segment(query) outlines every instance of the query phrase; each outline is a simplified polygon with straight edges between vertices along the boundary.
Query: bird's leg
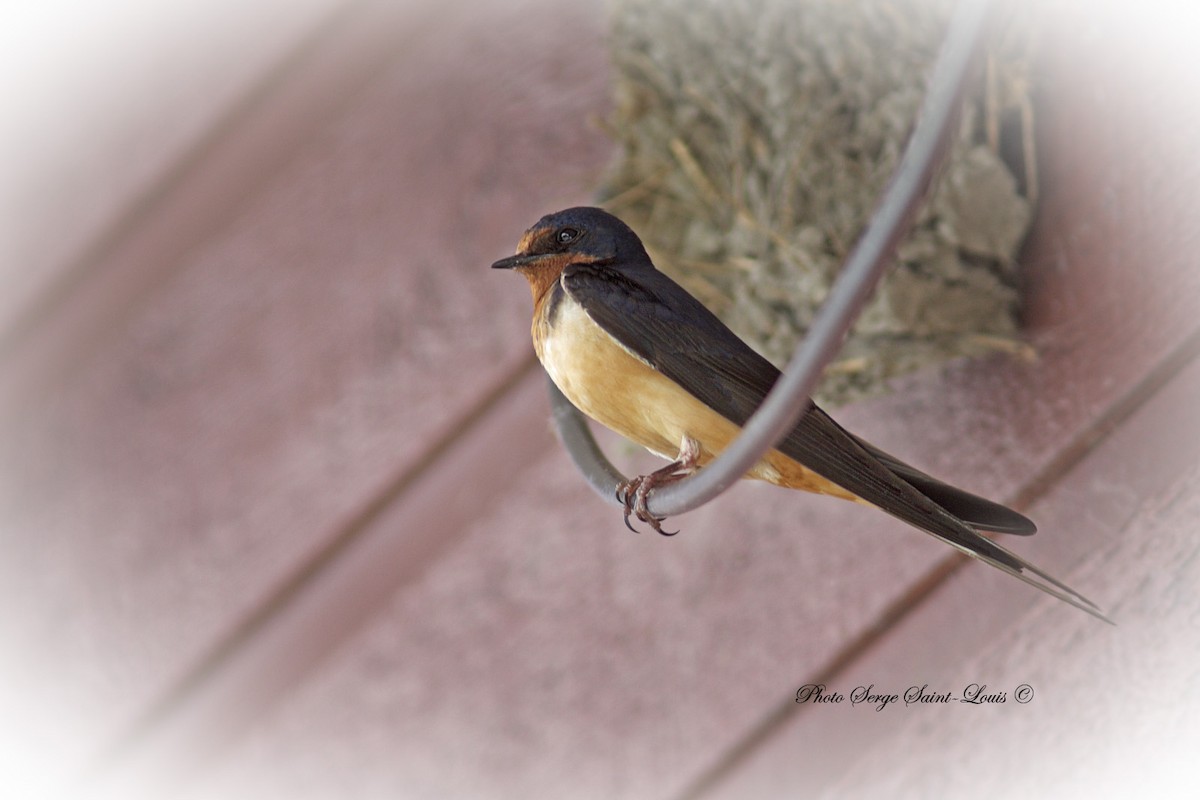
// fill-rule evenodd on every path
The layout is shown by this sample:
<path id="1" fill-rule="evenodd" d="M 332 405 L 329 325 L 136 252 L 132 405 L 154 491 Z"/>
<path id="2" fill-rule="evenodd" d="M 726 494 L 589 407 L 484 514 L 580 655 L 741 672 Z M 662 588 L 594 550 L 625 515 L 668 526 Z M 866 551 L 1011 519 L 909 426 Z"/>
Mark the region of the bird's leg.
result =
<path id="1" fill-rule="evenodd" d="M 681 441 L 679 453 L 676 460 L 662 468 L 646 475 L 639 476 L 618 485 L 616 493 L 617 498 L 624 506 L 624 520 L 627 527 L 636 532 L 630 521 L 630 515 L 634 514 L 639 520 L 648 524 L 658 533 L 668 536 L 675 535 L 678 531 L 672 532 L 664 531 L 660 525 L 666 518 L 653 516 L 648 509 L 648 495 L 653 489 L 679 481 L 695 472 L 701 452 L 700 444 L 694 439 L 685 435 Z"/>

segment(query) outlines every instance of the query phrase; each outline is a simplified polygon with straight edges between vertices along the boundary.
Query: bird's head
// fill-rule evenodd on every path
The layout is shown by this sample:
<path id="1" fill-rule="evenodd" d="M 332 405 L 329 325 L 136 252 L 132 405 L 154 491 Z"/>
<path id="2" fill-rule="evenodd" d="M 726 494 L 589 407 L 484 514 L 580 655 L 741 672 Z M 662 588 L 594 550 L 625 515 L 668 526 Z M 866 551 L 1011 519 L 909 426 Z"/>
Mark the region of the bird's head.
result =
<path id="1" fill-rule="evenodd" d="M 576 207 L 546 215 L 526 231 L 519 243 L 515 255 L 495 262 L 492 267 L 496 269 L 513 269 L 524 275 L 530 284 L 535 300 L 556 281 L 566 267 L 572 264 L 603 264 L 626 268 L 653 268 L 639 238 L 625 223 L 601 209 L 592 207 Z"/>

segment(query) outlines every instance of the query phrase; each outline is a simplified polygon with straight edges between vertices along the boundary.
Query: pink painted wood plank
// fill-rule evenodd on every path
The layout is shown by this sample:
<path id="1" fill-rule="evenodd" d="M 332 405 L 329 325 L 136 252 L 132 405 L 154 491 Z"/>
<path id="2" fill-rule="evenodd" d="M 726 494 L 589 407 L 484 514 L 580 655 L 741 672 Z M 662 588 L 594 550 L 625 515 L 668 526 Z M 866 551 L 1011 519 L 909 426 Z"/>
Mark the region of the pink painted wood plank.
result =
<path id="1" fill-rule="evenodd" d="M 501 8 L 446 9 L 436 25 L 394 30 L 394 63 L 336 117 L 310 119 L 279 173 L 258 185 L 228 185 L 246 195 L 226 197 L 238 212 L 169 263 L 140 265 L 157 280 L 133 308 L 110 305 L 85 358 L 42 393 L 4 416 L 0 447 L 0 504 L 5 552 L 0 568 L 0 637 L 6 654 L 0 696 L 6 740 L 19 732 L 29 746 L 69 763 L 110 737 L 206 660 L 212 650 L 312 566 L 380 498 L 399 490 L 530 360 L 524 290 L 502 283 L 486 269 L 546 207 L 585 200 L 587 180 L 608 156 L 609 145 L 586 117 L 603 109 L 606 83 L 598 11 L 580 4 L 554 12 L 578 37 L 554 46 L 512 48 L 527 30 Z M 170 227 L 149 234 L 169 239 Z"/>
<path id="2" fill-rule="evenodd" d="M 1200 727 L 1194 711 L 1200 706 L 1200 636 L 1195 623 L 1200 611 L 1200 549 L 1196 520 L 1200 507 L 1200 427 L 1195 410 L 1200 399 L 1200 362 L 1193 363 L 1064 479 L 1033 511 L 1048 527 L 1073 534 L 1036 541 L 1036 556 L 1069 565 L 1063 576 L 1102 597 L 1119 627 L 1111 628 L 1078 614 L 1064 614 L 1053 602 L 1013 593 L 1001 577 L 972 564 L 954 575 L 919 612 L 900 622 L 878 646 L 827 685 L 848 698 L 840 704 L 804 705 L 792 721 L 707 797 L 787 796 L 800 792 L 812 797 L 1047 796 L 1194 796 L 1200 785 L 1192 765 Z M 878 712 L 866 705 L 852 706 L 849 697 L 858 686 L 873 686 L 882 693 L 900 693 L 919 685 L 958 696 L 974 682 L 1008 694 L 1004 705 L 898 704 Z M 1025 683 L 1034 689 L 1031 701 L 1018 704 L 1014 690 Z"/>

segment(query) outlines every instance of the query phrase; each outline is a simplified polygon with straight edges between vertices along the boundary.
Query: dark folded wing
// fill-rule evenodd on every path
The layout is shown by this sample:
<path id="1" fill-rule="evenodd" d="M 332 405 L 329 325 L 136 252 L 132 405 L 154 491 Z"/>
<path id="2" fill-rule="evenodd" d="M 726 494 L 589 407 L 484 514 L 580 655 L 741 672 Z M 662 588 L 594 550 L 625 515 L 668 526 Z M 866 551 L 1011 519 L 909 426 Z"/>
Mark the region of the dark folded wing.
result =
<path id="1" fill-rule="evenodd" d="M 621 272 L 598 265 L 578 264 L 567 267 L 561 279 L 564 288 L 609 335 L 721 415 L 741 426 L 753 414 L 781 373 L 743 342 L 698 301 L 663 274 L 649 266 Z M 967 494 L 944 485 L 855 438 L 813 404 L 778 450 L 866 501 L 970 554 L 1082 608 L 1093 605 L 1069 588 L 983 536 L 908 481 L 910 475 L 945 499 Z M 1008 516 L 1000 523 L 1023 531 L 1025 527 Z M 1037 581 L 1022 573 L 1027 570 L 1043 580 Z M 1005 508 L 1010 516 L 1024 518 Z M 1003 507 L 976 498 L 989 506 Z"/>

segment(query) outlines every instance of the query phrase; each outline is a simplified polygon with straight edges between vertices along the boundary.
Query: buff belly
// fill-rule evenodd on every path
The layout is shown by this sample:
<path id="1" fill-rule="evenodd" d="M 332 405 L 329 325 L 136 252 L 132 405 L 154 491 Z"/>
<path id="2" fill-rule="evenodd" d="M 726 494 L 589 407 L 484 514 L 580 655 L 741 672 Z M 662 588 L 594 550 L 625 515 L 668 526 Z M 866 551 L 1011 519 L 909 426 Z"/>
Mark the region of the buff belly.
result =
<path id="1" fill-rule="evenodd" d="M 582 413 L 668 460 L 674 460 L 686 435 L 701 445 L 700 465 L 718 455 L 736 436 L 740 429 L 629 351 L 593 322 L 580 305 L 564 296 L 556 310 L 552 328 L 539 316 L 534 326 L 534 344 L 540 361 L 559 389 Z M 855 497 L 778 451 L 772 449 L 747 475 L 773 484 L 851 499 Z"/>

